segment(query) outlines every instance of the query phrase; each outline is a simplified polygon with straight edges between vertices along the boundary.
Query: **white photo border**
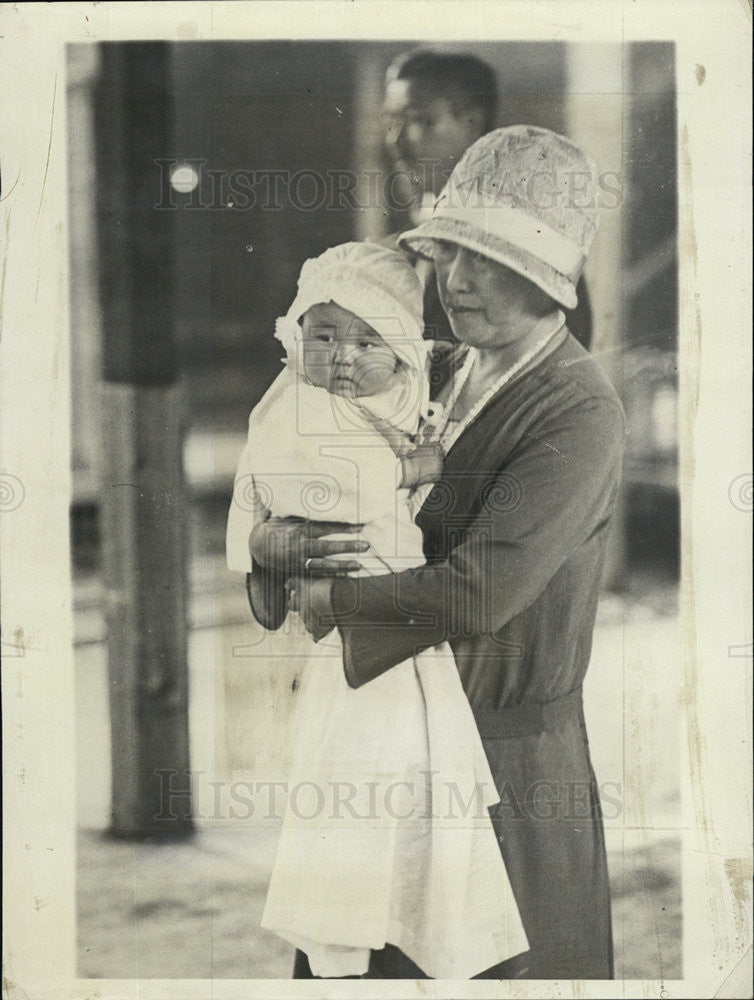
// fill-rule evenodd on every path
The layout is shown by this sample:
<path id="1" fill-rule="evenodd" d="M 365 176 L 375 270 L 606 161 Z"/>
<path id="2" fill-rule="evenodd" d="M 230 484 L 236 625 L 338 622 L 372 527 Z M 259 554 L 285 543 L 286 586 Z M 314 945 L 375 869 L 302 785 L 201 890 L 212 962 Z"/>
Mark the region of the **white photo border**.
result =
<path id="1" fill-rule="evenodd" d="M 750 473 L 751 271 L 751 162 L 750 7 L 742 0 L 669 0 L 455 3 L 450 0 L 261 2 L 244 3 L 124 3 L 7 4 L 0 11 L 0 78 L 3 88 L 2 191 L 2 471 L 22 484 L 22 504 L 0 514 L 3 597 L 4 901 L 4 994 L 11 998 L 107 998 L 248 1000 L 258 997 L 630 997 L 745 996 L 752 935 L 750 910 L 729 877 L 731 859 L 751 866 L 751 517 L 751 480 L 747 502 L 735 504 L 730 491 Z M 469 39 L 475 26 L 479 41 L 675 41 L 678 103 L 682 548 L 682 612 L 684 643 L 682 718 L 684 979 L 637 982 L 425 982 L 246 980 L 77 980 L 75 948 L 75 831 L 72 616 L 68 514 L 71 486 L 65 86 L 66 44 L 119 40 L 323 39 L 422 40 Z"/>

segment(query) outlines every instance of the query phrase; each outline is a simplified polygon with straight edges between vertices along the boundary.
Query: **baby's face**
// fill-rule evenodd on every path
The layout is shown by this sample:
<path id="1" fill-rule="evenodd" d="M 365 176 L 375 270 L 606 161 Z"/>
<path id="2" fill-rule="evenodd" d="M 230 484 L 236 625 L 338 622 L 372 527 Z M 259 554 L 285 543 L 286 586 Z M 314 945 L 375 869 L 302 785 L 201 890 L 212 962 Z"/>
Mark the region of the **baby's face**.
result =
<path id="1" fill-rule="evenodd" d="M 334 394 L 353 398 L 371 396 L 388 389 L 400 366 L 400 361 L 385 341 L 368 323 L 333 302 L 315 304 L 307 310 L 303 317 L 303 367 L 308 378 L 314 385 L 325 388 Z"/>

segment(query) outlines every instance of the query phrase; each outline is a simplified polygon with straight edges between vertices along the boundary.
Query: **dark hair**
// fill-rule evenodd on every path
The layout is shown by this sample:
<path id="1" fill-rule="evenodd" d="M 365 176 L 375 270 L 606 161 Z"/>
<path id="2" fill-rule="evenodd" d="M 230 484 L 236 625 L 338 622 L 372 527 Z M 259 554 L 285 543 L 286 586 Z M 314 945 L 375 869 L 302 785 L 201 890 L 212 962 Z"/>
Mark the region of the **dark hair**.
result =
<path id="1" fill-rule="evenodd" d="M 401 54 L 389 66 L 386 75 L 386 82 L 407 79 L 413 81 L 423 90 L 435 97 L 442 97 L 449 101 L 454 110 L 471 106 L 479 108 L 483 114 L 482 134 L 492 130 L 496 125 L 497 85 L 494 72 L 488 64 L 473 55 L 426 48 L 420 48 Z"/>

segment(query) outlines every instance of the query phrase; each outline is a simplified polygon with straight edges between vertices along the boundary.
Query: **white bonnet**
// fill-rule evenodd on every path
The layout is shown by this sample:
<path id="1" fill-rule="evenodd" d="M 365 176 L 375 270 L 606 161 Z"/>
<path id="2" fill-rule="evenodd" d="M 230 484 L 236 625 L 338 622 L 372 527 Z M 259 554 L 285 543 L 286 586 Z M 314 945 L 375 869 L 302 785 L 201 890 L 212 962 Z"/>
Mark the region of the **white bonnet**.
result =
<path id="1" fill-rule="evenodd" d="M 402 254 L 374 243 L 349 242 L 326 250 L 323 254 L 304 263 L 299 277 L 297 294 L 286 316 L 277 326 L 276 333 L 282 341 L 290 358 L 295 341 L 301 337 L 299 320 L 311 306 L 332 301 L 361 318 L 375 329 L 409 368 L 423 368 L 428 343 L 423 340 L 423 287 L 412 265 Z"/>
<path id="2" fill-rule="evenodd" d="M 423 287 L 412 265 L 403 254 L 371 242 L 350 242 L 328 249 L 319 257 L 308 259 L 302 266 L 296 296 L 286 315 L 277 320 L 275 334 L 285 347 L 289 366 L 295 373 L 302 374 L 301 347 L 303 332 L 299 321 L 305 312 L 315 304 L 333 302 L 357 316 L 375 329 L 404 364 L 412 387 L 409 394 L 419 405 L 409 407 L 412 412 L 425 409 L 428 384 L 426 371 L 427 354 L 432 342 L 423 339 Z M 389 410 L 393 404 L 372 398 L 363 402 L 364 406 Z"/>

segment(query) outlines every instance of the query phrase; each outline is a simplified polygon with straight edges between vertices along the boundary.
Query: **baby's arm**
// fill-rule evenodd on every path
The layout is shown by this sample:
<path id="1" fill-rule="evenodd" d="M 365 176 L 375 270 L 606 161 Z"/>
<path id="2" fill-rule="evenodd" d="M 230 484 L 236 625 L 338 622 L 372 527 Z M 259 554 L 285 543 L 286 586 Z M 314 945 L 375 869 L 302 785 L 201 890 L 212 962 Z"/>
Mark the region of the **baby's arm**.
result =
<path id="1" fill-rule="evenodd" d="M 400 488 L 414 488 L 437 480 L 442 472 L 443 462 L 443 452 L 438 444 L 422 444 L 400 457 L 401 469 L 401 475 Z"/>
<path id="2" fill-rule="evenodd" d="M 438 444 L 421 444 L 417 446 L 406 433 L 395 428 L 385 420 L 373 416 L 369 419 L 399 459 L 401 474 L 398 487 L 412 489 L 430 482 L 434 482 L 441 474 L 444 458 L 442 450 Z"/>

